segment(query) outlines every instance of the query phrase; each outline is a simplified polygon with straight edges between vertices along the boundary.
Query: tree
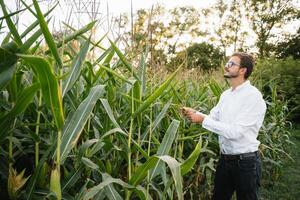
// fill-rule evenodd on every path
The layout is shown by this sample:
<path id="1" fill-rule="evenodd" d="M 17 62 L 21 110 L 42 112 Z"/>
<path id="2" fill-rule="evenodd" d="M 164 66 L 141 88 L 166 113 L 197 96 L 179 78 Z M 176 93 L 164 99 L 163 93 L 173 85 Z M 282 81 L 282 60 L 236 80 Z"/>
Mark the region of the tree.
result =
<path id="1" fill-rule="evenodd" d="M 269 40 L 275 36 L 271 31 L 275 28 L 281 28 L 297 16 L 297 11 L 293 4 L 293 0 L 244 0 L 243 3 L 245 6 L 248 19 L 253 30 L 257 36 L 257 40 L 256 44 L 259 50 L 259 57 L 263 57 L 268 54 L 269 50 L 271 46 Z"/>
<path id="2" fill-rule="evenodd" d="M 183 61 L 187 61 L 187 68 L 189 69 L 194 68 L 198 68 L 205 71 L 213 69 L 215 69 L 220 66 L 223 59 L 223 55 L 224 53 L 219 48 L 205 42 L 201 42 L 203 43 L 195 43 L 190 46 L 186 49 L 178 53 L 177 56 L 172 59 L 171 60 L 168 64 L 168 68 L 171 69 L 176 68 L 179 64 L 185 62 Z"/>
<path id="3" fill-rule="evenodd" d="M 148 49 L 150 53 L 150 63 L 152 67 L 155 67 L 156 63 L 161 63 L 162 61 L 158 59 L 166 57 L 164 55 L 156 56 L 165 52 L 160 50 L 163 49 L 161 46 L 163 38 L 167 29 L 165 25 L 161 19 L 165 13 L 165 9 L 158 4 L 150 10 L 142 9 L 138 10 L 133 19 L 132 26 L 129 30 L 129 23 L 128 18 L 124 19 L 128 21 L 118 22 L 123 20 L 123 18 L 115 19 L 116 23 L 127 24 L 123 26 L 128 28 L 124 30 L 122 36 L 122 42 L 124 42 L 125 50 L 128 59 L 133 63 L 139 60 L 139 56 L 144 52 Z"/>
<path id="4" fill-rule="evenodd" d="M 125 45 L 125 50 L 128 58 L 134 63 L 135 60 L 138 60 L 140 55 L 148 48 L 150 55 L 150 59 L 148 59 L 148 63 L 153 67 L 158 67 L 166 63 L 168 57 L 173 56 L 182 49 L 186 48 L 190 44 L 182 39 L 187 37 L 194 38 L 205 35 L 205 32 L 199 29 L 200 19 L 206 19 L 200 15 L 205 15 L 205 14 L 192 7 L 177 7 L 166 11 L 161 5 L 158 4 L 153 6 L 151 10 L 139 9 L 134 17 L 131 29 L 124 32 L 122 38 Z M 117 23 L 123 19 L 116 19 L 116 23 Z M 119 22 L 120 24 L 124 24 L 124 22 Z"/>
<path id="5" fill-rule="evenodd" d="M 169 46 L 168 53 L 173 54 L 175 54 L 180 38 L 181 40 L 183 35 L 189 35 L 193 37 L 198 37 L 204 35 L 205 33 L 199 29 L 200 20 L 201 16 L 198 10 L 192 7 L 180 7 L 170 10 L 171 17 L 171 21 L 168 25 L 167 39 L 171 40 L 176 42 L 169 43 Z M 180 45 L 184 47 L 186 46 L 182 45 Z"/>
<path id="6" fill-rule="evenodd" d="M 211 40 L 215 42 L 219 42 L 221 47 L 224 52 L 224 57 L 226 54 L 226 50 L 228 47 L 232 47 L 234 52 L 238 50 L 244 49 L 245 39 L 248 34 L 243 28 L 243 20 L 244 14 L 243 16 L 241 1 L 233 0 L 229 3 L 227 3 L 223 0 L 219 0 L 212 8 L 214 11 L 213 15 L 216 15 L 218 19 L 215 23 L 215 33 L 218 38 L 211 37 Z"/>
<path id="7" fill-rule="evenodd" d="M 299 28 L 296 34 L 287 39 L 287 40 L 280 43 L 277 46 L 275 54 L 276 54 L 276 57 L 281 58 L 286 58 L 290 56 L 294 58 L 295 59 L 300 59 L 300 28 Z"/>

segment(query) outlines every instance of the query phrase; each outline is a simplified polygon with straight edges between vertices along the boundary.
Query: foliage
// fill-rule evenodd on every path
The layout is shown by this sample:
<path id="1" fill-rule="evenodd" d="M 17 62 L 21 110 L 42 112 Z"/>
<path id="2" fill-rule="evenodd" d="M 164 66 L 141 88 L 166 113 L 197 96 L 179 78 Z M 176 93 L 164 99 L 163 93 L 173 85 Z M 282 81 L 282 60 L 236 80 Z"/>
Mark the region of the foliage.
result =
<path id="1" fill-rule="evenodd" d="M 258 38 L 256 44 L 259 50 L 259 57 L 264 58 L 262 57 L 268 56 L 272 46 L 269 40 L 274 37 L 273 29 L 282 27 L 290 22 L 297 17 L 297 9 L 293 5 L 293 0 L 244 0 L 243 2 L 245 6 L 248 20 L 251 24 L 251 28 L 256 34 Z"/>
<path id="2" fill-rule="evenodd" d="M 171 60 L 168 64 L 170 70 L 171 69 L 178 65 L 180 63 L 187 62 L 186 64 L 188 69 L 196 68 L 202 70 L 206 71 L 216 69 L 220 66 L 223 60 L 223 52 L 218 48 L 210 44 L 204 42 L 202 43 L 195 43 L 190 46 L 185 50 L 182 51 L 178 53 L 176 57 L 172 59 Z"/>
<path id="3" fill-rule="evenodd" d="M 299 168 L 300 164 L 300 150 L 299 152 L 300 144 L 300 132 L 299 127 L 293 127 L 292 134 L 291 133 L 292 142 L 296 145 L 290 145 L 286 147 L 286 151 L 289 151 L 294 159 L 284 163 L 284 166 L 282 170 L 282 175 L 277 182 L 276 182 L 270 187 L 268 187 L 262 188 L 261 193 L 261 198 L 265 200 L 280 199 L 297 199 L 299 196 L 299 190 L 300 184 L 298 180 L 300 180 L 300 172 Z"/>
<path id="4" fill-rule="evenodd" d="M 168 55 L 174 55 L 178 52 L 178 48 L 182 49 L 186 47 L 186 44 L 179 40 L 180 38 L 191 35 L 195 37 L 203 36 L 207 33 L 199 28 L 199 24 L 204 23 L 200 20 L 203 14 L 193 7 L 180 7 L 167 10 L 159 4 L 154 6 L 153 6 L 151 10 L 142 9 L 138 10 L 131 28 L 130 30 L 124 30 L 123 36 L 125 43 L 125 50 L 128 54 L 129 59 L 133 62 L 136 61 L 137 56 L 146 50 L 150 51 L 149 65 L 153 67 L 160 66 L 161 63 L 166 63 L 164 59 Z M 125 18 L 121 18 L 116 20 L 122 24 L 129 21 Z M 127 42 L 131 40 L 131 43 Z"/>
<path id="5" fill-rule="evenodd" d="M 117 43 L 111 40 L 108 48 L 100 47 L 88 37 L 95 23 L 94 21 L 78 30 L 73 30 L 61 40 L 57 41 L 49 30 L 45 14 L 41 13 L 38 2 L 33 0 L 36 13 L 36 22 L 30 25 L 23 33 L 19 33 L 12 21 L 11 16 L 5 9 L 4 1 L 0 0 L 5 19 L 11 33 L 2 42 L 0 50 L 1 65 L 0 78 L 0 112 L 1 124 L 0 171 L 1 199 L 9 199 L 8 195 L 22 199 L 106 199 L 123 199 L 193 199 L 207 199 L 211 197 L 215 164 L 218 158 L 219 149 L 216 135 L 209 132 L 183 119 L 178 110 L 183 106 L 190 106 L 207 113 L 217 102 L 227 84 L 218 82 L 210 73 L 185 79 L 180 65 L 172 74 L 168 74 L 162 69 L 150 70 L 147 64 L 148 53 L 143 49 L 136 62 L 130 62 L 130 58 L 117 47 Z M 276 162 L 285 155 L 284 146 L 289 140 L 286 128 L 286 102 L 278 97 L 276 87 L 272 87 L 271 93 L 265 97 L 270 105 L 261 137 L 262 143 L 271 148 L 263 151 L 264 161 L 270 169 L 277 169 Z M 210 67 L 219 66 L 219 62 L 210 60 L 212 58 L 221 58 L 222 54 L 212 46 L 202 43 L 191 47 L 187 51 L 191 58 L 191 66 L 205 63 Z M 71 41 L 81 43 L 81 50 L 72 49 Z M 88 59 L 96 48 L 100 53 L 96 59 Z M 11 181 L 13 176 L 18 177 L 20 183 L 12 187 Z M 205 61 L 195 59 L 205 51 Z M 18 162 L 19 159 L 34 162 Z M 278 137 L 276 141 L 270 135 Z M 25 177 L 22 171 L 26 168 Z M 48 49 L 42 52 L 41 48 Z"/>
<path id="6" fill-rule="evenodd" d="M 224 0 L 220 0 L 215 3 L 213 11 L 216 15 L 215 19 L 219 20 L 214 20 L 216 24 L 215 25 L 215 31 L 217 38 L 212 37 L 209 39 L 215 42 L 219 43 L 221 48 L 224 53 L 224 57 L 226 55 L 226 51 L 229 47 L 233 47 L 233 52 L 240 51 L 246 48 L 245 43 L 246 38 L 249 34 L 243 28 L 245 25 L 245 20 L 242 20 L 245 14 L 242 10 L 242 2 L 240 1 L 233 0 L 227 4 Z"/>
<path id="7" fill-rule="evenodd" d="M 276 50 L 275 53 L 276 57 L 281 58 L 293 57 L 295 59 L 300 59 L 300 28 L 299 28 L 296 34 L 291 36 L 282 42 L 281 42 L 276 46 Z"/>
<path id="8" fill-rule="evenodd" d="M 262 89 L 264 94 L 267 95 L 272 96 L 272 91 L 269 86 L 271 83 L 276 85 L 276 93 L 279 95 L 276 97 L 282 101 L 288 101 L 288 106 L 290 110 L 287 117 L 294 122 L 298 122 L 300 119 L 300 106 L 299 108 L 300 100 L 300 90 L 299 92 L 300 84 L 300 70 L 299 66 L 300 64 L 299 60 L 295 60 L 289 57 L 285 59 L 278 59 L 274 58 L 259 60 L 257 64 L 257 68 L 259 68 L 258 72 L 255 76 L 260 77 L 263 85 L 265 85 Z"/>
<path id="9" fill-rule="evenodd" d="M 262 143 L 260 149 L 263 155 L 263 160 L 265 163 L 263 170 L 265 175 L 270 179 L 264 179 L 262 184 L 271 185 L 278 180 L 281 174 L 283 163 L 289 159 L 293 160 L 288 151 L 286 151 L 286 147 L 293 145 L 290 138 L 291 120 L 295 122 L 299 121 L 299 90 L 300 84 L 299 80 L 300 70 L 297 66 L 299 66 L 299 61 L 290 58 L 286 60 L 279 60 L 274 58 L 270 59 L 259 60 L 257 64 L 258 69 L 254 72 L 253 76 L 264 95 L 267 105 L 267 111 L 263 126 L 260 132 L 259 138 Z"/>
<path id="10" fill-rule="evenodd" d="M 51 33 L 37 2 L 33 1 L 37 14 L 37 22 L 29 26 L 31 31 L 36 29 L 40 34 L 29 35 L 26 41 L 25 34 L 19 34 L 14 25 L 7 20 L 15 37 L 4 39 L 1 50 L 1 65 L 6 66 L 1 72 L 1 118 L 5 118 L 13 123 L 1 130 L 6 132 L 1 135 L 1 156 L 4 160 L 3 164 L 11 169 L 18 168 L 32 168 L 32 164 L 16 167 L 16 158 L 35 156 L 35 169 L 27 181 L 26 192 L 23 184 L 19 186 L 13 195 L 24 199 L 55 198 L 60 199 L 72 196 L 77 199 L 88 198 L 92 196 L 110 196 L 147 199 L 151 197 L 178 196 L 178 199 L 183 199 L 183 187 L 181 171 L 185 174 L 190 171 L 197 160 L 198 156 L 189 156 L 187 151 L 186 162 L 182 157 L 183 150 L 177 157 L 177 148 L 172 148 L 177 142 L 180 123 L 178 115 L 169 115 L 168 112 L 176 113 L 179 108 L 175 105 L 170 105 L 172 101 L 165 105 L 163 97 L 169 101 L 174 78 L 180 68 L 163 82 L 152 82 L 155 86 L 147 83 L 145 77 L 146 65 L 143 59 L 137 71 L 113 42 L 94 63 L 85 59 L 91 50 L 90 45 L 97 48 L 83 33 L 91 30 L 93 24 L 74 31 L 63 38 L 64 43 L 55 40 Z M 81 42 L 83 48 L 77 52 L 72 49 L 64 47 L 78 36 L 82 36 Z M 44 53 L 34 46 L 34 41 L 46 40 L 45 46 L 50 49 Z M 9 181 L 8 171 L 1 171 L 1 183 Z M 191 148 L 196 148 L 199 155 L 199 143 L 195 142 Z M 7 195 L 3 191 L 12 191 L 11 187 L 1 190 L 1 195 Z M 117 62 L 112 62 L 113 54 L 117 54 Z M 62 49 L 66 52 L 66 57 L 59 53 Z M 158 160 L 167 162 L 168 168 L 163 164 Z M 152 170 L 155 172 L 150 179 L 149 175 Z M 16 48 L 7 48 L 12 43 Z M 116 177 L 109 182 L 110 176 Z M 123 189 L 118 188 L 115 184 L 119 184 Z M 92 188 L 93 194 L 86 188 Z M 3 11 L 5 6 L 1 0 Z M 9 72 L 11 76 L 4 76 Z M 144 174 L 141 178 L 140 170 Z M 103 187 L 96 187 L 99 183 Z"/>

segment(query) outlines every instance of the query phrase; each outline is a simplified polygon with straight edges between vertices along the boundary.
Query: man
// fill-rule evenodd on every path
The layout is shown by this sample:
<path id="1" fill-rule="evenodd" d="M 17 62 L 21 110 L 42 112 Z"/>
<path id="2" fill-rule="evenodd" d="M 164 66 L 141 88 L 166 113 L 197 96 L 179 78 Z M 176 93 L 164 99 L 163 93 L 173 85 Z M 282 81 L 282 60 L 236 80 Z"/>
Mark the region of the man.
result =
<path id="1" fill-rule="evenodd" d="M 261 169 L 261 161 L 258 152 L 258 147 L 260 143 L 257 139 L 259 130 L 262 125 L 266 109 L 266 105 L 261 94 L 258 89 L 251 85 L 248 79 L 254 67 L 254 60 L 252 56 L 245 53 L 234 53 L 225 66 L 225 72 L 224 77 L 229 79 L 231 88 L 223 92 L 217 105 L 211 110 L 208 116 L 191 108 L 183 107 L 183 114 L 192 122 L 202 124 L 202 127 L 217 134 L 218 134 L 221 155 L 216 170 L 214 185 L 213 200 L 230 200 L 235 190 L 238 200 L 251 200 L 258 199 L 258 190 L 260 185 Z"/>

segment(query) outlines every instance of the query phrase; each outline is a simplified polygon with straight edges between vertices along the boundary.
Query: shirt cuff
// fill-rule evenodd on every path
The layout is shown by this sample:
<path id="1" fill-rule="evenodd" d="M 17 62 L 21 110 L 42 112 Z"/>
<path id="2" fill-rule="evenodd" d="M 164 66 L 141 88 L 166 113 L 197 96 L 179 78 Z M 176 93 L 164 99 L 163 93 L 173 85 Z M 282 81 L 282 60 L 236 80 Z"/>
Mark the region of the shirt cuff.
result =
<path id="1" fill-rule="evenodd" d="M 208 116 L 207 115 L 201 112 L 197 111 L 196 110 L 196 114 L 203 116 L 204 116 L 204 121 Z M 202 123 L 203 123 L 203 122 L 202 121 Z"/>
<path id="2" fill-rule="evenodd" d="M 208 116 L 207 115 L 201 112 L 197 111 L 196 110 L 196 114 L 204 116 Z"/>
<path id="3" fill-rule="evenodd" d="M 210 129 L 211 126 L 210 126 L 212 123 L 212 119 L 208 116 L 206 115 L 202 123 L 202 127 L 206 129 Z"/>

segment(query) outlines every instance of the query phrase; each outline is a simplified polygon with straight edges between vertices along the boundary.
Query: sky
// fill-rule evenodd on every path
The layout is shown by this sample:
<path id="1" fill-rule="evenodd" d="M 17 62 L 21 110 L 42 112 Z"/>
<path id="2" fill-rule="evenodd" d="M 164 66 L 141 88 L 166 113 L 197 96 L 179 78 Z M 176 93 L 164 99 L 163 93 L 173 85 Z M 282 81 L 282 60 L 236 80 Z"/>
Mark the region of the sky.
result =
<path id="1" fill-rule="evenodd" d="M 213 4 L 216 1 L 214 0 L 166 0 L 132 0 L 133 8 L 135 10 L 142 8 L 146 8 L 150 9 L 153 4 L 159 3 L 163 5 L 168 8 L 172 8 L 180 6 L 192 6 L 196 8 L 201 8 L 206 7 Z M 129 0 L 122 0 L 124 1 L 116 0 L 109 0 L 111 1 L 107 1 L 109 5 L 110 10 L 112 10 L 112 12 L 120 13 L 121 12 L 130 12 L 131 8 L 131 1 Z"/>
<path id="2" fill-rule="evenodd" d="M 168 9 L 181 6 L 192 6 L 196 8 L 204 8 L 209 6 L 213 4 L 216 0 L 162 0 L 98 0 L 99 3 L 92 5 L 93 0 L 59 0 L 59 6 L 55 8 L 54 17 L 57 20 L 65 21 L 67 17 L 71 11 L 80 10 L 83 12 L 87 11 L 96 10 L 99 12 L 98 18 L 101 18 L 101 16 L 117 16 L 122 13 L 126 13 L 130 14 L 131 10 L 131 1 L 132 3 L 133 13 L 140 9 L 151 9 L 152 5 L 156 5 L 158 3 Z M 28 12 L 22 15 L 20 19 L 20 25 L 28 23 L 35 18 Z M 49 4 L 52 5 L 57 1 L 55 0 L 42 0 L 40 6 L 44 12 L 45 11 L 50 8 Z M 16 0 L 4 0 L 6 6 L 12 11 L 16 11 Z M 27 4 L 31 4 L 31 1 L 26 0 Z M 2 16 L 2 11 L 0 8 L 0 16 Z M 78 7 L 75 7 L 75 2 L 77 3 Z M 73 13 L 74 17 L 77 14 Z"/>

